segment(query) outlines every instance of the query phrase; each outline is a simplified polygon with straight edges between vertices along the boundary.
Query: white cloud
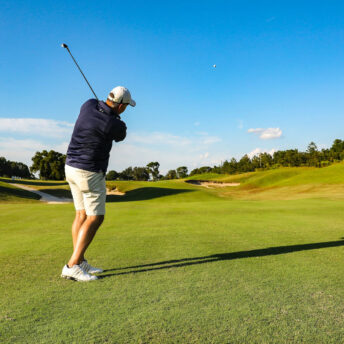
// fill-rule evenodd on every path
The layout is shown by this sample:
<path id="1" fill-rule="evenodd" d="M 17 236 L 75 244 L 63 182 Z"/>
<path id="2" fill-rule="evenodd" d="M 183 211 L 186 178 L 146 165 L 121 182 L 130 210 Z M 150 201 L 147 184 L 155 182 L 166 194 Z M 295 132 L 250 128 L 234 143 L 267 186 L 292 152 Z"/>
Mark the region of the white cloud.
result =
<path id="1" fill-rule="evenodd" d="M 71 134 L 74 126 L 74 124 L 67 122 L 63 121 L 59 121 L 47 119 L 31 118 L 0 118 L 0 132 L 23 134 L 35 135 L 39 136 L 57 138 L 62 138 L 67 136 Z"/>
<path id="2" fill-rule="evenodd" d="M 271 151 L 263 150 L 260 148 L 255 148 L 254 150 L 247 154 L 247 156 L 251 159 L 255 156 L 260 154 L 263 153 L 267 153 L 271 155 L 273 155 L 273 153 L 277 150 L 273 149 L 269 150 Z"/>
<path id="3" fill-rule="evenodd" d="M 154 132 L 150 133 L 132 133 L 128 135 L 127 140 L 131 142 L 136 143 L 152 145 L 172 145 L 183 146 L 190 145 L 192 142 L 189 138 L 185 137 L 178 136 L 167 133 L 157 132 Z"/>
<path id="4" fill-rule="evenodd" d="M 60 143 L 56 145 L 55 144 L 53 149 L 54 150 L 63 154 L 66 154 L 68 148 L 69 142 L 65 141 L 65 142 Z"/>
<path id="5" fill-rule="evenodd" d="M 20 151 L 22 150 L 27 151 L 43 149 L 45 148 L 45 145 L 37 141 L 30 139 L 22 140 L 11 138 L 1 138 L 0 141 L 0 149 L 3 150 L 7 149 L 10 150 L 16 150 Z"/>
<path id="6" fill-rule="evenodd" d="M 197 142 L 198 146 L 199 144 L 208 145 L 222 141 L 221 138 L 220 138 L 216 136 L 211 136 L 206 132 L 198 132 L 196 133 L 199 137 L 200 135 L 200 140 L 201 141 Z M 196 142 L 192 142 L 195 144 L 197 143 Z"/>
<path id="7" fill-rule="evenodd" d="M 220 164 L 220 162 L 225 160 L 225 154 L 211 153 L 210 149 L 212 144 L 221 140 L 220 138 L 214 136 L 210 136 L 206 133 L 199 133 L 191 137 L 176 136 L 168 133 L 151 133 L 139 134 L 135 133 L 128 136 L 125 141 L 114 145 L 110 156 L 109 169 L 113 169 L 119 171 L 129 166 L 143 166 L 152 161 L 158 161 L 160 164 L 160 170 L 164 175 L 169 169 L 174 169 L 180 166 L 187 166 L 191 169 L 199 166 Z"/>
<path id="8" fill-rule="evenodd" d="M 268 129 L 260 128 L 255 128 L 257 129 L 250 128 L 252 129 L 248 129 L 248 133 L 253 133 L 258 134 L 260 139 L 266 140 L 271 139 L 275 139 L 281 137 L 282 133 L 282 130 L 279 128 L 266 128 Z"/>
<path id="9" fill-rule="evenodd" d="M 68 144 L 67 142 L 58 143 L 53 145 L 44 143 L 33 139 L 26 139 L 4 138 L 0 138 L 0 156 L 2 156 L 9 160 L 14 161 L 23 162 L 29 166 L 33 163 L 31 159 L 37 151 L 48 150 L 54 150 L 59 152 L 65 154 L 67 150 Z"/>
<path id="10" fill-rule="evenodd" d="M 114 145 L 111 152 L 108 170 L 113 170 L 120 171 L 129 166 L 144 166 L 152 161 L 158 161 L 160 164 L 160 172 L 164 174 L 171 169 L 175 169 L 180 166 L 187 166 L 190 171 L 194 168 L 206 165 L 211 165 L 220 164 L 220 162 L 225 160 L 225 156 L 215 155 L 211 154 L 210 152 L 202 153 L 198 151 L 194 151 L 181 147 L 171 150 L 167 153 L 155 147 L 146 147 L 135 144 L 124 143 Z"/>
<path id="11" fill-rule="evenodd" d="M 201 145 L 210 145 L 221 141 L 221 138 L 216 136 L 212 136 L 205 132 L 200 132 L 196 133 L 197 137 L 193 136 L 187 137 L 183 136 L 179 136 L 168 133 L 158 132 L 153 132 L 151 133 L 132 133 L 127 136 L 126 142 L 144 144 L 148 145 L 169 146 L 173 149 L 180 146 L 187 147 L 185 146 L 193 147 L 197 147 Z"/>
<path id="12" fill-rule="evenodd" d="M 127 140 L 118 144 L 114 144 L 111 152 L 108 170 L 112 170 L 120 171 L 130 166 L 143 166 L 152 161 L 158 161 L 160 164 L 160 171 L 163 175 L 170 169 L 174 169 L 180 166 L 188 166 L 190 172 L 194 168 L 207 165 L 208 166 L 219 165 L 223 161 L 227 159 L 229 154 L 213 152 L 204 150 L 207 146 L 194 147 L 193 145 L 187 146 L 172 146 L 162 149 L 159 145 L 155 146 L 141 144 Z M 65 154 L 68 146 L 68 142 L 61 142 L 53 145 L 30 139 L 0 138 L 0 155 L 9 160 L 22 162 L 31 167 L 32 162 L 31 159 L 37 151 L 48 150 L 54 150 Z"/>
<path id="13" fill-rule="evenodd" d="M 11 138 L 0 138 L 0 156 L 2 156 L 9 160 L 14 161 L 22 162 L 30 166 L 32 162 L 31 159 L 34 155 L 36 151 L 40 151 L 48 148 L 43 144 L 35 140 L 29 139 L 23 140 Z"/>
<path id="14" fill-rule="evenodd" d="M 209 156 L 209 152 L 207 152 L 205 153 L 200 155 L 201 160 L 204 160 L 208 158 Z"/>
<path id="15" fill-rule="evenodd" d="M 202 142 L 203 142 L 204 145 L 207 145 L 212 144 L 218 142 L 219 142 L 222 140 L 218 137 L 214 136 L 207 136 L 209 137 L 205 137 Z"/>
<path id="16" fill-rule="evenodd" d="M 169 169 L 173 169 L 179 166 L 188 166 L 190 170 L 199 166 L 220 164 L 226 158 L 226 154 L 218 154 L 214 148 L 212 149 L 213 144 L 222 141 L 219 137 L 210 135 L 206 132 L 193 133 L 189 136 L 163 132 L 141 132 L 131 133 L 130 131 L 125 141 L 118 144 L 114 144 L 110 156 L 109 169 L 114 169 L 119 171 L 129 166 L 143 166 L 152 161 L 159 161 L 161 173 L 166 173 Z M 29 119 L 23 118 L 18 119 L 0 118 L 0 131 L 2 134 L 0 140 L 0 155 L 10 160 L 22 162 L 30 166 L 32 163 L 31 159 L 37 151 L 48 150 L 54 150 L 65 154 L 67 150 L 72 131 L 74 124 L 61 121 L 33 118 Z"/>

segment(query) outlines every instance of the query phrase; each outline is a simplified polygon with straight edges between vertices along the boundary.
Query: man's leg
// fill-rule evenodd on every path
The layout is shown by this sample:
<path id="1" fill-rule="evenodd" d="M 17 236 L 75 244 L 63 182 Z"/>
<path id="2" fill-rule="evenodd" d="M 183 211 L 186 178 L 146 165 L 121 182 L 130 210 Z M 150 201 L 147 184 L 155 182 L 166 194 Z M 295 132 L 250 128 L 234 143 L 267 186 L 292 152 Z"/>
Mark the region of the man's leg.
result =
<path id="1" fill-rule="evenodd" d="M 76 210 L 76 213 L 74 221 L 73 220 L 72 230 L 73 246 L 73 250 L 75 249 L 77 241 L 79 231 L 82 225 L 85 221 L 87 217 L 86 214 L 85 210 L 84 209 L 82 210 Z M 83 259 L 85 258 L 83 257 L 82 257 Z"/>
<path id="2" fill-rule="evenodd" d="M 94 215 L 92 216 L 87 216 L 86 221 L 85 219 L 78 231 L 76 241 L 74 244 L 74 251 L 68 263 L 68 266 L 71 267 L 82 262 L 84 258 L 84 254 L 86 250 L 104 219 L 104 215 Z"/>

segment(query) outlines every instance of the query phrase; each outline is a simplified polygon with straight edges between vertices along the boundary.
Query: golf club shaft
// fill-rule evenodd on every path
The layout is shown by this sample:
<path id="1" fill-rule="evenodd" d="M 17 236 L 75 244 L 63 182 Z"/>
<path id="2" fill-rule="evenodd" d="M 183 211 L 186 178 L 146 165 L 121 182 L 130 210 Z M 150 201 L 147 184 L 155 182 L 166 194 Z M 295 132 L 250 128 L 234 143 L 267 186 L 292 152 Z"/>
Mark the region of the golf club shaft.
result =
<path id="1" fill-rule="evenodd" d="M 62 47 L 66 48 L 68 51 L 74 62 L 78 68 L 80 72 L 84 78 L 91 90 L 97 100 L 99 100 L 97 96 L 92 88 L 84 74 L 79 66 L 77 62 L 70 51 L 68 46 L 66 45 L 68 44 L 63 44 Z"/>

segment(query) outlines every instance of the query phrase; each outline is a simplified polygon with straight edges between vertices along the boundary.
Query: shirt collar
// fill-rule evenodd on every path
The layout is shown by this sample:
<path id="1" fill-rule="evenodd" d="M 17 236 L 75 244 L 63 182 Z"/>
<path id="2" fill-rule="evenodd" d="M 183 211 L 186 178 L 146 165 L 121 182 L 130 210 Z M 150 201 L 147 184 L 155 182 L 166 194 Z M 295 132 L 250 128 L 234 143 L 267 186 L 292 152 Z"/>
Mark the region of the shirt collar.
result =
<path id="1" fill-rule="evenodd" d="M 113 109 L 104 102 L 103 101 L 99 101 L 98 106 L 99 104 L 99 110 L 102 112 L 106 113 L 108 115 L 115 115 L 116 117 L 120 117 L 112 110 Z"/>

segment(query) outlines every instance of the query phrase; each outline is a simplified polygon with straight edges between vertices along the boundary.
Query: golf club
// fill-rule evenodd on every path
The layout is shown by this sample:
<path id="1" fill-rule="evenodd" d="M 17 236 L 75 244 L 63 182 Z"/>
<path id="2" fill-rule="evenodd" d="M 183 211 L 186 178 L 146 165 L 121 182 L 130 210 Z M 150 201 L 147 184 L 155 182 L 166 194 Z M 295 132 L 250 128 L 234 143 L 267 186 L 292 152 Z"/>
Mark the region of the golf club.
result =
<path id="1" fill-rule="evenodd" d="M 98 97 L 97 96 L 92 88 L 84 74 L 78 64 L 75 59 L 71 53 L 67 44 L 63 43 L 62 42 L 61 47 L 66 48 L 72 58 L 74 62 L 78 68 L 84 78 L 91 90 L 97 100 L 99 101 Z"/>

